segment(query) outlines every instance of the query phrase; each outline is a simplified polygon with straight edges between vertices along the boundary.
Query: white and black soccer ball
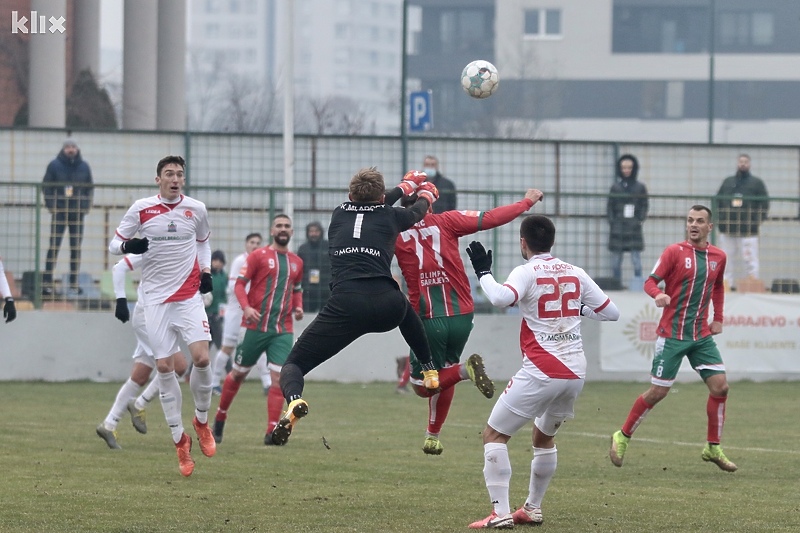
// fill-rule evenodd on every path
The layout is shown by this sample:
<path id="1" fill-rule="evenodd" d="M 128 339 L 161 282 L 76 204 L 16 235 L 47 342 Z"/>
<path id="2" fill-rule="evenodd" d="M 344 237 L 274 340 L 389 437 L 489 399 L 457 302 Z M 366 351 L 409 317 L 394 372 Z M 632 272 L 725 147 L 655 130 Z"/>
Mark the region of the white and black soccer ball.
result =
<path id="1" fill-rule="evenodd" d="M 482 99 L 487 98 L 493 94 L 497 89 L 499 85 L 499 76 L 496 67 L 490 62 L 483 60 L 475 60 L 466 65 L 463 70 L 461 76 L 461 83 L 465 92 L 474 98 Z"/>

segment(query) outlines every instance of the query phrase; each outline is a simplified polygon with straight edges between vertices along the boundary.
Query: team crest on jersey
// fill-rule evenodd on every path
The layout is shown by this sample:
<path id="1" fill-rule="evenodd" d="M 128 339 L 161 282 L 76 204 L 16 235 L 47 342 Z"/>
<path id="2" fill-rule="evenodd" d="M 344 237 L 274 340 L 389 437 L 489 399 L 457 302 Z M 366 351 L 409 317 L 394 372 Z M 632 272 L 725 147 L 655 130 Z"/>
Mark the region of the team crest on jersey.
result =
<path id="1" fill-rule="evenodd" d="M 185 210 L 184 211 L 184 216 L 189 219 L 190 219 L 193 217 L 193 213 L 191 210 L 187 209 Z"/>
<path id="2" fill-rule="evenodd" d="M 297 271 L 297 265 L 293 263 L 290 265 L 292 273 Z"/>
<path id="3" fill-rule="evenodd" d="M 716 261 L 712 261 L 709 263 L 712 270 L 713 271 L 715 271 L 717 266 L 717 262 Z"/>
<path id="4" fill-rule="evenodd" d="M 173 233 L 177 232 L 177 227 L 175 223 L 174 222 L 170 222 L 168 225 L 167 231 L 171 233 Z"/>

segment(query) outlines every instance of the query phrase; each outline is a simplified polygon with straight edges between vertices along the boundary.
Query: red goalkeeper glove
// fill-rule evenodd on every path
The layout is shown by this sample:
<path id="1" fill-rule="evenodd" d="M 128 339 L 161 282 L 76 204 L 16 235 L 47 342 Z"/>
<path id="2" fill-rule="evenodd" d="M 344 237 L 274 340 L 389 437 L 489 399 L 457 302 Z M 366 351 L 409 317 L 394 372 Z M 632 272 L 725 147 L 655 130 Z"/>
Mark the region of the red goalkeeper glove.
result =
<path id="1" fill-rule="evenodd" d="M 418 186 L 416 191 L 419 198 L 425 198 L 430 203 L 428 204 L 432 206 L 434 202 L 438 199 L 439 193 L 437 187 L 433 183 L 425 182 Z"/>
<path id="2" fill-rule="evenodd" d="M 414 193 L 417 189 L 427 178 L 427 176 L 423 171 L 413 170 L 406 173 L 402 181 L 398 186 L 402 189 L 405 196 L 408 196 Z"/>

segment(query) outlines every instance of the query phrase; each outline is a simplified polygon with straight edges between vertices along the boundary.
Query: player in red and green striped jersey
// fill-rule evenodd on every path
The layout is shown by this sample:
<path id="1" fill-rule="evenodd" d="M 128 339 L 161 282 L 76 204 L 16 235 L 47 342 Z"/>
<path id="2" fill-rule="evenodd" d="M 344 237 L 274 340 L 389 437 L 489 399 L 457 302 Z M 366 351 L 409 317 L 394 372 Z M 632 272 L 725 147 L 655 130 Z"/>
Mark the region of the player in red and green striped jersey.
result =
<path id="1" fill-rule="evenodd" d="M 702 460 L 712 462 L 725 471 L 734 472 L 738 467 L 726 457 L 720 446 L 729 387 L 721 355 L 712 336 L 721 333 L 723 324 L 725 253 L 708 242 L 708 236 L 713 227 L 711 210 L 707 206 L 695 205 L 690 208 L 686 221 L 687 240 L 666 247 L 645 284 L 645 290 L 663 310 L 657 331 L 658 337 L 652 367 L 650 388 L 637 398 L 622 428 L 613 435 L 609 456 L 614 466 L 621 466 L 631 436 L 650 410 L 668 394 L 685 356 L 707 385 L 709 393 L 706 409 L 708 418 L 707 443 L 701 455 Z M 713 304 L 713 317 L 709 325 L 709 311 Z M 663 292 L 657 285 L 664 282 Z"/>
<path id="2" fill-rule="evenodd" d="M 288 250 L 288 245 L 293 234 L 292 221 L 286 214 L 279 214 L 274 217 L 270 232 L 273 241 L 270 245 L 257 249 L 248 255 L 237 280 L 234 290 L 242 309 L 242 325 L 246 331 L 236 350 L 231 371 L 224 380 L 213 431 L 215 440 L 221 442 L 229 408 L 242 383 L 263 352 L 266 352 L 272 383 L 267 392 L 267 426 L 264 445 L 273 445 L 271 433 L 278 422 L 283 405 L 283 397 L 279 384 L 280 371 L 293 345 L 293 320 L 303 319 L 302 294 L 303 262 L 301 258 Z"/>
<path id="3" fill-rule="evenodd" d="M 462 365 L 460 359 L 473 325 L 474 305 L 469 281 L 460 255 L 459 238 L 509 223 L 542 199 L 542 191 L 529 188 L 522 200 L 486 211 L 448 211 L 436 214 L 431 212 L 422 220 L 398 236 L 395 248 L 395 254 L 408 287 L 408 295 L 412 305 L 422 318 L 434 362 L 439 372 L 441 390 L 434 393 L 423 386 L 421 365 L 411 352 L 411 382 L 417 396 L 428 398 L 429 408 L 428 424 L 423 450 L 427 454 L 440 455 L 443 450 L 439 435 L 454 397 L 454 387 L 459 381 L 471 379 L 487 398 L 493 397 L 494 385 L 486 375 L 481 356 L 473 353 Z M 405 205 L 414 201 L 413 195 L 403 200 Z"/>

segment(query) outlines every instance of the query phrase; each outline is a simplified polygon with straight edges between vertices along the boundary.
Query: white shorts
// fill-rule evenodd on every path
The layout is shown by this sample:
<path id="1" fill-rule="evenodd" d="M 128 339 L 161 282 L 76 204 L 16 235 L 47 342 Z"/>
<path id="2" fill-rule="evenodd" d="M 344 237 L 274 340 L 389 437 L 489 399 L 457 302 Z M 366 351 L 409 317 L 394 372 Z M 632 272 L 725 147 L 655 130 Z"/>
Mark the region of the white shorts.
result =
<path id="1" fill-rule="evenodd" d="M 224 317 L 222 341 L 222 346 L 236 347 L 240 341 L 241 325 L 243 311 L 237 302 L 227 305 Z"/>
<path id="2" fill-rule="evenodd" d="M 188 345 L 200 341 L 211 341 L 210 328 L 200 294 L 196 293 L 193 297 L 182 301 L 158 304 L 144 305 L 144 311 L 148 338 L 156 360 L 168 357 L 177 351 L 176 347 L 180 338 Z"/>
<path id="3" fill-rule="evenodd" d="M 134 363 L 140 363 L 152 368 L 155 366 L 155 362 L 147 333 L 145 317 L 144 306 L 137 303 L 134 307 L 131 322 L 134 331 L 137 344 L 133 354 Z M 176 353 L 180 349 L 177 339 L 170 354 Z"/>
<path id="4" fill-rule="evenodd" d="M 554 436 L 562 423 L 566 420 L 574 417 L 574 404 L 584 385 L 585 379 L 539 379 L 520 369 L 514 376 L 495 404 L 488 421 L 488 425 L 500 433 L 511 436 L 533 418 L 535 426 L 545 435 Z"/>

